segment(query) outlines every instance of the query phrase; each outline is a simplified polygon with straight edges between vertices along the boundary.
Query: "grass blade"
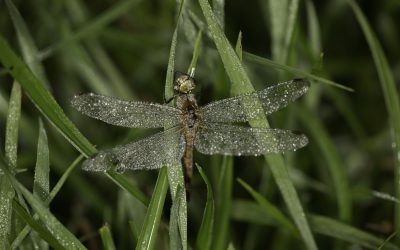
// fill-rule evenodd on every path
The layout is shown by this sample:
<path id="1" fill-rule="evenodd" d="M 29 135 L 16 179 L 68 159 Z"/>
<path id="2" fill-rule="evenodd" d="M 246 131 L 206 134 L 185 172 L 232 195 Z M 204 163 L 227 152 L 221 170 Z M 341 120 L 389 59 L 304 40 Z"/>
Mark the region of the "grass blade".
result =
<path id="1" fill-rule="evenodd" d="M 45 131 L 42 120 L 40 118 L 39 123 L 39 131 L 37 151 L 37 157 L 35 170 L 34 177 L 34 183 L 33 192 L 40 200 L 45 201 L 47 200 L 50 191 L 49 186 L 49 175 L 50 171 L 49 164 L 50 166 L 49 157 L 49 151 L 46 131 Z"/>
<path id="2" fill-rule="evenodd" d="M 321 77 L 315 75 L 299 69 L 282 64 L 278 63 L 266 58 L 258 56 L 248 52 L 244 52 L 244 59 L 253 62 L 270 67 L 281 70 L 286 71 L 292 74 L 301 76 L 310 79 L 321 82 L 322 83 L 336 87 L 350 92 L 354 92 L 355 91 L 351 88 Z"/>
<path id="3" fill-rule="evenodd" d="M 1 162 L 0 165 L 3 171 L 5 176 L 9 179 L 16 191 L 20 192 L 24 197 L 29 205 L 33 208 L 52 236 L 57 239 L 58 243 L 67 249 L 86 249 L 82 244 L 68 229 L 64 227 L 62 223 L 58 221 L 56 217 L 51 213 L 47 207 L 43 205 L 43 202 L 38 199 L 23 186 L 11 173 L 4 162 Z"/>
<path id="4" fill-rule="evenodd" d="M 212 241 L 214 222 L 214 201 L 212 189 L 211 184 L 200 166 L 196 165 L 198 170 L 206 185 L 207 189 L 207 198 L 205 208 L 203 214 L 202 222 L 197 236 L 196 243 L 196 249 L 210 249 Z"/>
<path id="5" fill-rule="evenodd" d="M 213 232 L 213 249 L 226 249 L 229 239 L 229 222 L 232 198 L 233 169 L 233 158 L 228 156 L 224 156 L 222 165 L 220 173 L 220 180 L 218 184 L 218 195 L 216 200 L 215 215 L 215 220 Z"/>
<path id="6" fill-rule="evenodd" d="M 51 246 L 55 249 L 65 249 L 55 237 L 45 228 L 37 221 L 28 214 L 25 210 L 19 203 L 14 200 L 13 201 L 13 211 L 24 221 L 29 225 L 29 227 L 36 231 L 40 236 L 44 240 Z M 14 249 L 16 248 L 11 248 Z"/>
<path id="7" fill-rule="evenodd" d="M 292 223 L 291 221 L 287 219 L 285 215 L 276 207 L 273 205 L 266 199 L 260 194 L 257 192 L 241 179 L 238 179 L 238 181 L 252 196 L 257 202 L 265 211 L 271 217 L 276 221 L 278 225 L 282 227 L 284 229 L 297 237 L 299 237 L 299 233 L 296 228 Z"/>
<path id="8" fill-rule="evenodd" d="M 45 88 L 43 84 L 18 57 L 10 48 L 4 38 L 0 34 L 0 61 L 10 72 L 14 79 L 19 82 L 24 90 L 36 106 L 51 123 L 60 131 L 63 136 L 83 154 L 87 156 L 94 154 L 97 150 L 90 143 L 78 130 L 72 122 L 66 116 L 61 108 L 50 94 Z"/>
<path id="9" fill-rule="evenodd" d="M 389 114 L 389 119 L 393 134 L 393 152 L 395 164 L 395 173 L 394 175 L 395 191 L 397 199 L 400 199 L 400 121 L 400 103 L 394 78 L 383 50 L 380 44 L 363 13 L 355 1 L 349 0 L 349 3 L 364 33 L 372 54 L 378 74 L 387 109 Z M 395 224 L 395 231 L 400 231 L 400 205 L 396 203 L 395 206 L 395 216 L 394 220 Z M 400 243 L 400 238 L 398 238 L 396 242 Z"/>
<path id="10" fill-rule="evenodd" d="M 136 247 L 137 250 L 152 249 L 154 248 L 155 241 L 157 232 L 161 217 L 166 195 L 168 189 L 167 172 L 166 168 L 164 166 L 159 172 L 157 181 L 144 221 L 138 240 L 138 243 Z"/>
<path id="11" fill-rule="evenodd" d="M 310 219 L 310 224 L 313 230 L 318 233 L 329 236 L 349 242 L 364 247 L 371 249 L 377 249 L 385 240 L 376 237 L 368 233 L 336 220 L 327 217 L 316 215 L 311 215 L 307 217 Z M 400 248 L 392 244 L 386 242 L 385 249 L 395 250 Z"/>
<path id="12" fill-rule="evenodd" d="M 73 170 L 76 168 L 83 158 L 83 154 L 73 161 L 73 163 L 66 169 L 61 177 L 51 191 L 46 200 L 44 204 L 47 208 L 51 202 L 55 197 L 62 187 Z M 13 249 L 17 249 L 22 242 L 29 233 L 30 232 L 30 228 L 29 226 L 25 226 L 25 228 L 21 231 L 12 244 L 10 248 Z M 35 213 L 32 217 L 36 220 L 40 217 Z"/>
<path id="13" fill-rule="evenodd" d="M 102 241 L 104 249 L 109 250 L 115 250 L 116 248 L 111 234 L 110 229 L 108 225 L 105 225 L 99 229 L 99 231 Z"/>
<path id="14" fill-rule="evenodd" d="M 317 145 L 317 147 L 321 150 L 322 154 L 326 160 L 332 179 L 338 206 L 338 211 L 340 220 L 347 222 L 351 221 L 352 201 L 351 201 L 349 184 L 346 176 L 344 163 L 341 160 L 336 148 L 329 135 L 320 122 L 307 107 L 303 106 L 300 112 L 296 112 L 300 117 L 303 124 L 307 129 L 313 140 Z"/>
<path id="15" fill-rule="evenodd" d="M 185 190 L 179 185 L 178 184 L 176 191 L 175 198 L 172 204 L 170 218 L 170 223 L 169 227 L 170 227 L 169 233 L 170 237 L 170 249 L 183 249 L 186 247 L 182 245 L 182 241 L 179 229 L 179 224 L 178 226 L 179 220 L 179 213 L 181 201 L 182 198 L 186 199 L 185 198 Z"/>
<path id="16" fill-rule="evenodd" d="M 6 123 L 5 150 L 5 157 L 8 164 L 13 170 L 16 168 L 17 160 L 18 132 L 21 107 L 21 90 L 20 85 L 15 81 L 11 91 L 7 119 Z M 12 201 L 15 195 L 14 190 L 8 178 L 4 174 L 0 178 L 0 226 L 0 247 L 5 249 L 9 247 L 9 242 L 11 238 L 12 210 Z"/>
<path id="17" fill-rule="evenodd" d="M 232 83 L 232 93 L 237 94 L 254 91 L 254 90 L 241 62 L 222 31 L 212 11 L 210 6 L 206 0 L 199 0 L 200 5 L 207 22 L 210 31 L 215 44 L 218 50 L 226 71 Z M 310 229 L 295 189 L 284 164 L 282 156 L 278 155 L 271 155 L 266 158 L 268 162 L 280 190 L 292 216 L 299 230 L 308 249 L 318 249 Z M 259 127 L 268 126 L 267 120 L 261 118 L 249 124 Z"/>
<path id="18" fill-rule="evenodd" d="M 44 69 L 37 56 L 38 50 L 30 33 L 22 17 L 17 9 L 11 0 L 6 0 L 6 4 L 14 25 L 16 31 L 19 44 L 24 60 L 28 66 L 35 74 L 45 85 L 49 89 L 49 84 L 46 77 L 45 78 L 45 73 Z"/>

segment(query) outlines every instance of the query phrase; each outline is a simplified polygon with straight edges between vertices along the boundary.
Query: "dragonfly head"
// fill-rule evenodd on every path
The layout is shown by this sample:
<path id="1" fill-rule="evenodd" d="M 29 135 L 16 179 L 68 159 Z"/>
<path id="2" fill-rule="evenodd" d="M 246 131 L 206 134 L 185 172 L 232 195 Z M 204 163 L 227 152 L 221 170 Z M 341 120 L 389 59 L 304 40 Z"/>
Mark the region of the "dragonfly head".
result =
<path id="1" fill-rule="evenodd" d="M 175 75 L 174 86 L 174 90 L 175 94 L 189 94 L 195 87 L 195 79 L 186 74 L 180 73 L 181 72 L 176 72 Z"/>

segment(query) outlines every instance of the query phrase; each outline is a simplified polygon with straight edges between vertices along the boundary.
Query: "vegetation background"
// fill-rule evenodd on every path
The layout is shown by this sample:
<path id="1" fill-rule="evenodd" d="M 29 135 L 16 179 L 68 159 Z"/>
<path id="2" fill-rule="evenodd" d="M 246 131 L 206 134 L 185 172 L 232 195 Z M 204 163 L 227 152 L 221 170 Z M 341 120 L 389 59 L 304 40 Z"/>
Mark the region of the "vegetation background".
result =
<path id="1" fill-rule="evenodd" d="M 242 1 L 205 0 L 180 2 L 172 1 L 109 0 L 95 1 L 34 1 L 0 1 L 0 165 L 0 249 L 31 249 L 36 248 L 77 249 L 188 249 L 399 249 L 400 200 L 400 110 L 397 87 L 400 76 L 400 39 L 399 35 L 400 2 L 395 0 L 375 1 L 300 1 L 296 0 Z M 173 69 L 186 72 L 190 65 L 196 66 L 197 95 L 201 104 L 255 89 L 263 89 L 278 82 L 303 76 L 312 82 L 310 92 L 287 108 L 267 118 L 271 127 L 303 131 L 309 138 L 310 144 L 297 152 L 263 157 L 231 157 L 195 155 L 195 160 L 201 168 L 195 171 L 190 203 L 186 203 L 181 186 L 182 180 L 179 166 L 157 171 L 90 173 L 80 170 L 80 160 L 96 152 L 96 148 L 105 149 L 150 135 L 157 131 L 148 129 L 129 129 L 112 126 L 84 116 L 70 107 L 70 100 L 75 93 L 90 92 L 127 99 L 162 103 L 165 95 L 170 95 Z M 250 126 L 268 126 L 266 119 Z"/>

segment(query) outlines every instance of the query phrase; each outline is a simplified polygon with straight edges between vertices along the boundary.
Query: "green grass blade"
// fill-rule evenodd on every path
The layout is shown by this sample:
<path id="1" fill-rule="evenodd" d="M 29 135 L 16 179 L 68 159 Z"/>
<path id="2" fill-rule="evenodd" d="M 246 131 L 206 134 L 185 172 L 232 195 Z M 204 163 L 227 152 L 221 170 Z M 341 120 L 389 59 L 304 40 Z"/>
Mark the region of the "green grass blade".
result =
<path id="1" fill-rule="evenodd" d="M 364 15 L 356 2 L 349 0 L 349 3 L 363 31 L 371 51 L 379 77 L 386 105 L 389 115 L 389 119 L 393 132 L 393 152 L 395 164 L 395 172 L 394 177 L 396 199 L 400 199 L 400 121 L 400 103 L 397 89 L 396 88 L 396 83 L 388 62 L 379 42 Z M 395 206 L 395 216 L 394 220 L 395 224 L 395 230 L 400 232 L 400 205 L 396 203 Z M 400 244 L 400 238 L 396 240 Z"/>
<path id="2" fill-rule="evenodd" d="M 59 241 L 45 228 L 37 221 L 28 214 L 25 210 L 19 203 L 14 200 L 13 201 L 13 209 L 18 216 L 29 225 L 30 229 L 31 228 L 39 234 L 42 239 L 46 241 L 51 246 L 55 249 L 65 249 Z M 10 249 L 14 249 L 16 248 L 12 248 Z"/>
<path id="3" fill-rule="evenodd" d="M 285 0 L 278 1 L 270 0 L 269 3 L 269 12 L 271 27 L 271 35 L 272 39 L 271 43 L 272 49 L 272 54 L 275 61 L 285 63 L 287 60 L 288 53 L 291 43 L 295 27 L 297 16 L 299 1 L 295 0 L 291 1 Z"/>
<path id="4" fill-rule="evenodd" d="M 232 83 L 232 92 L 235 94 L 254 91 L 249 78 L 242 65 L 239 59 L 220 27 L 212 11 L 210 6 L 206 0 L 199 0 L 200 5 L 207 22 L 210 31 L 215 44 L 218 50 L 226 71 Z M 291 181 L 285 165 L 282 156 L 278 155 L 273 155 L 266 157 L 268 162 L 280 190 L 292 216 L 299 230 L 308 249 L 318 249 L 310 229 L 295 189 Z M 264 119 L 261 118 L 251 123 L 251 126 L 268 126 L 268 122 Z"/>
<path id="5" fill-rule="evenodd" d="M 37 56 L 38 50 L 30 33 L 27 26 L 19 12 L 11 0 L 6 0 L 6 4 L 12 20 L 16 31 L 19 44 L 24 60 L 28 66 L 35 74 L 45 85 L 48 89 L 49 86 L 45 73 L 44 69 Z"/>
<path id="6" fill-rule="evenodd" d="M 128 178 L 123 175 L 117 173 L 113 171 L 108 171 L 107 174 L 108 177 L 121 188 L 125 190 L 129 193 L 134 197 L 140 201 L 143 205 L 147 206 L 149 202 L 147 197 L 143 193 L 140 189 L 131 183 Z"/>
<path id="7" fill-rule="evenodd" d="M 110 229 L 108 225 L 105 225 L 99 229 L 100 237 L 101 235 L 102 242 L 104 249 L 109 250 L 114 250 L 116 249 L 112 236 Z"/>
<path id="8" fill-rule="evenodd" d="M 47 208 L 51 202 L 55 197 L 62 187 L 70 175 L 72 171 L 76 168 L 83 158 L 83 154 L 82 156 L 77 157 L 70 166 L 66 169 L 61 177 L 51 191 L 46 200 L 44 204 Z M 25 238 L 29 233 L 30 231 L 30 227 L 26 226 L 19 234 L 13 242 L 10 248 L 13 249 L 17 249 Z M 36 220 L 40 217 L 35 213 L 32 217 Z"/>
<path id="9" fill-rule="evenodd" d="M 215 220 L 213 232 L 213 249 L 226 249 L 229 239 L 230 228 L 229 223 L 232 198 L 233 169 L 233 158 L 229 156 L 223 156 L 223 162 L 221 168 L 220 175 L 220 179 L 218 185 L 218 192 L 216 201 L 215 214 Z"/>
<path id="10" fill-rule="evenodd" d="M 168 189 L 167 172 L 166 168 L 164 166 L 159 172 L 157 181 L 146 215 L 138 240 L 138 243 L 136 247 L 137 250 L 153 249 L 155 242 L 161 217 L 166 195 Z"/>
<path id="11" fill-rule="evenodd" d="M 182 242 L 178 224 L 179 222 L 179 213 L 181 201 L 182 198 L 185 199 L 185 190 L 179 185 L 178 184 L 176 191 L 175 199 L 173 201 L 171 209 L 169 230 L 170 240 L 170 249 L 186 249 L 186 247 L 182 245 Z"/>
<path id="12" fill-rule="evenodd" d="M 321 46 L 320 27 L 318 19 L 318 18 L 314 4 L 311 0 L 306 0 L 305 4 L 306 4 L 307 13 L 308 35 L 310 43 L 310 47 L 313 54 L 316 58 L 320 55 L 321 51 Z"/>
<path id="13" fill-rule="evenodd" d="M 223 30 L 225 26 L 225 0 L 213 0 L 212 3 L 214 12 L 219 22 L 220 26 L 221 26 Z"/>
<path id="14" fill-rule="evenodd" d="M 49 180 L 50 176 L 49 175 L 50 171 L 49 152 L 47 137 L 47 135 L 41 119 L 39 121 L 39 131 L 37 151 L 37 157 L 35 170 L 34 177 L 34 183 L 33 192 L 40 200 L 44 201 L 48 198 L 50 190 L 49 185 L 50 187 Z"/>
<path id="15" fill-rule="evenodd" d="M 257 192 L 241 179 L 238 179 L 238 181 L 251 195 L 257 202 L 265 211 L 268 214 L 277 222 L 277 224 L 287 231 L 294 235 L 294 236 L 299 237 L 299 233 L 296 228 L 289 219 L 287 219 L 285 215 L 276 207 L 273 205 L 266 199 L 263 196 Z"/>
<path id="16" fill-rule="evenodd" d="M 17 165 L 17 157 L 18 135 L 19 122 L 21 110 L 21 86 L 15 81 L 11 91 L 6 125 L 5 146 L 5 157 L 8 164 L 13 169 L 15 169 Z M 12 211 L 12 200 L 15 194 L 12 185 L 6 176 L 2 175 L 0 178 L 0 225 L 0 244 L 1 248 L 8 248 L 11 237 Z"/>
<path id="17" fill-rule="evenodd" d="M 133 239 L 132 240 L 136 246 L 136 243 L 137 245 L 139 233 L 136 225 L 133 221 L 129 221 L 129 225 L 132 235 Z"/>
<path id="18" fill-rule="evenodd" d="M 381 239 L 373 235 L 336 220 L 327 217 L 316 215 L 311 215 L 307 217 L 309 218 L 312 229 L 317 233 L 329 236 L 349 242 L 364 247 L 371 249 L 377 249 L 384 241 L 384 239 Z M 399 249 L 399 247 L 387 242 L 384 249 L 393 250 Z"/>
<path id="19" fill-rule="evenodd" d="M 42 60 L 47 57 L 59 50 L 67 46 L 71 43 L 76 42 L 94 34 L 102 29 L 119 17 L 127 12 L 133 7 L 141 1 L 139 0 L 124 0 L 126 1 L 121 1 L 116 4 L 111 8 L 97 18 L 89 22 L 77 31 L 72 35 L 63 40 L 58 42 L 51 46 L 41 51 L 39 56 Z"/>
<path id="20" fill-rule="evenodd" d="M 299 69 L 275 62 L 266 58 L 258 56 L 248 52 L 244 52 L 244 59 L 255 63 L 270 67 L 281 70 L 286 71 L 292 74 L 304 77 L 329 85 L 345 90 L 350 92 L 354 92 L 355 91 L 351 88 L 321 77 L 315 75 Z"/>
<path id="21" fill-rule="evenodd" d="M 24 90 L 36 106 L 61 133 L 64 137 L 82 153 L 87 156 L 94 154 L 97 150 L 90 143 L 78 130 L 72 122 L 66 116 L 61 108 L 39 80 L 18 57 L 10 48 L 4 38 L 0 35 L 0 61 L 10 72 L 14 79 L 19 82 Z"/>
<path id="22" fill-rule="evenodd" d="M 307 215 L 312 231 L 314 232 L 350 243 L 371 249 L 377 249 L 385 240 L 377 237 L 371 234 L 331 218 L 319 215 Z M 235 200 L 232 212 L 232 217 L 238 220 L 261 225 L 273 225 L 275 222 L 269 213 L 258 204 L 252 202 L 241 200 Z M 398 250 L 400 248 L 391 243 L 386 243 L 385 249 Z M 252 211 L 254 213 L 249 213 L 248 211 Z"/>
<path id="23" fill-rule="evenodd" d="M 39 216 L 39 217 L 43 223 L 47 228 L 52 235 L 64 248 L 69 249 L 86 249 L 82 244 L 68 229 L 64 227 L 62 223 L 57 220 L 57 219 L 42 202 L 26 189 L 11 173 L 4 162 L 1 162 L 0 165 L 3 171 L 5 176 L 9 179 L 15 189 L 23 195 L 27 202 Z"/>
<path id="24" fill-rule="evenodd" d="M 194 76 L 195 71 L 197 64 L 198 58 L 200 53 L 202 42 L 202 31 L 199 31 L 195 42 L 193 56 L 190 65 L 188 69 L 187 74 Z"/>
<path id="25" fill-rule="evenodd" d="M 199 231 L 197 235 L 196 244 L 196 249 L 210 249 L 212 241 L 213 234 L 214 220 L 214 201 L 212 188 L 210 182 L 200 166 L 196 164 L 198 170 L 202 178 L 206 185 L 207 191 L 207 198 L 205 208 L 203 214 L 202 222 Z"/>
<path id="26" fill-rule="evenodd" d="M 345 167 L 330 136 L 324 128 L 320 121 L 307 107 L 303 106 L 301 111 L 296 112 L 300 117 L 303 124 L 307 129 L 313 141 L 321 151 L 327 163 L 333 181 L 333 188 L 335 191 L 338 207 L 338 211 L 340 220 L 347 222 L 351 221 L 352 201 L 351 201 L 349 184 L 347 178 L 345 171 Z"/>

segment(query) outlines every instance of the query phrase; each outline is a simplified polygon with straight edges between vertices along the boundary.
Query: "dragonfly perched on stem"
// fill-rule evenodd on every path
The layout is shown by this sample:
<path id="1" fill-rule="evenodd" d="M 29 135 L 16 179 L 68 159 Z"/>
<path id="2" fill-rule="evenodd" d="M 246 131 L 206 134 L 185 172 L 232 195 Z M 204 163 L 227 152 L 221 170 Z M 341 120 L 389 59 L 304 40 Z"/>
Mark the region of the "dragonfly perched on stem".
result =
<path id="1" fill-rule="evenodd" d="M 281 153 L 287 151 L 294 151 L 306 145 L 308 141 L 306 136 L 289 130 L 266 128 L 258 128 L 243 126 L 237 123 L 243 123 L 256 118 L 261 114 L 270 114 L 286 106 L 307 92 L 309 85 L 308 81 L 301 79 L 290 80 L 265 89 L 212 102 L 204 106 L 198 106 L 193 91 L 195 87 L 195 79 L 189 75 L 176 72 L 174 82 L 174 98 L 176 102 L 175 107 L 161 104 L 136 101 L 127 101 L 91 93 L 87 94 L 77 95 L 72 99 L 72 104 L 76 109 L 84 114 L 111 124 L 125 127 L 142 128 L 168 128 L 163 131 L 143 139 L 109 149 L 103 150 L 83 163 L 83 169 L 91 171 L 105 171 L 112 168 L 121 171 L 128 169 L 136 170 L 143 169 L 157 169 L 162 167 L 181 163 L 183 168 L 186 192 L 188 198 L 193 169 L 193 152 L 194 148 L 201 153 L 210 155 L 214 154 L 231 155 L 239 156 L 244 155 L 259 155 L 271 153 Z"/>

